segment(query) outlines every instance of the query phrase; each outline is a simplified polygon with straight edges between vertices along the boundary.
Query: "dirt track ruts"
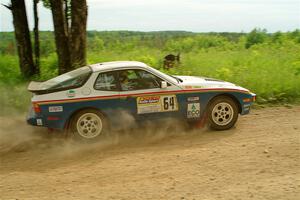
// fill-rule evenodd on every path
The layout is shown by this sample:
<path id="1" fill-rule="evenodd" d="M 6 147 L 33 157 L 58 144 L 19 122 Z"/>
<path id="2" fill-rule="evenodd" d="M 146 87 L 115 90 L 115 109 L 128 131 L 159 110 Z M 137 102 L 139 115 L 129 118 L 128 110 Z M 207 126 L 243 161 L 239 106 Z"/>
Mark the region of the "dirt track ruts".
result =
<path id="1" fill-rule="evenodd" d="M 236 127 L 228 131 L 218 132 L 205 130 L 181 131 L 160 130 L 155 134 L 151 132 L 132 134 L 116 134 L 105 141 L 90 145 L 81 145 L 65 141 L 61 138 L 54 136 L 50 136 L 42 129 L 34 129 L 24 124 L 23 120 L 0 117 L 0 199 L 136 199 L 231 199 L 296 200 L 300 199 L 300 106 L 295 106 L 291 108 L 278 107 L 253 110 L 250 115 L 240 117 Z"/>

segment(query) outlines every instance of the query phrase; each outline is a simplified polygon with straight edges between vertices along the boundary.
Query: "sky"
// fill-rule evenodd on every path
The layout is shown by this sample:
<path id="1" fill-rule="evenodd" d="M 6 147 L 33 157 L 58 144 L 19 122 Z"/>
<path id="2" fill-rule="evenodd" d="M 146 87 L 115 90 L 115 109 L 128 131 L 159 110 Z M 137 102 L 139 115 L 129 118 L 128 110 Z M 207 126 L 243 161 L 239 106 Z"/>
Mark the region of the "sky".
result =
<path id="1" fill-rule="evenodd" d="M 157 31 L 168 30 L 180 30 L 198 32 L 248 32 L 257 27 L 266 29 L 270 32 L 283 31 L 292 31 L 300 27 L 300 0 L 87 0 L 88 8 L 88 30 L 96 30 L 100 31 L 109 30 Z M 45 8 L 39 3 L 40 30 L 53 30 L 52 17 L 50 10 Z M 0 31 L 13 31 L 12 18 L 10 11 L 4 7 L 0 5 Z M 25 0 L 26 4 L 28 20 L 31 30 L 33 26 L 32 0 Z M 0 0 L 0 4 L 9 4 L 10 0 Z"/>

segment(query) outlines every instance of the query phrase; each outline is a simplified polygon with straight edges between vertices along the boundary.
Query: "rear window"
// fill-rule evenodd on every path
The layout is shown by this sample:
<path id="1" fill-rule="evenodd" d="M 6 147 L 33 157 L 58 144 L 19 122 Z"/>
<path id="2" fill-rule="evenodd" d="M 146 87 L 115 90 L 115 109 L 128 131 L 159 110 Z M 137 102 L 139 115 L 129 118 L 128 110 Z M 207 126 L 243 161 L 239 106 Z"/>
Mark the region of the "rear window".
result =
<path id="1" fill-rule="evenodd" d="M 82 67 L 77 69 L 61 75 L 49 80 L 42 83 L 41 88 L 43 90 L 54 90 L 61 89 L 74 88 L 82 86 L 87 80 L 92 72 L 91 68 L 87 66 L 86 67 Z"/>

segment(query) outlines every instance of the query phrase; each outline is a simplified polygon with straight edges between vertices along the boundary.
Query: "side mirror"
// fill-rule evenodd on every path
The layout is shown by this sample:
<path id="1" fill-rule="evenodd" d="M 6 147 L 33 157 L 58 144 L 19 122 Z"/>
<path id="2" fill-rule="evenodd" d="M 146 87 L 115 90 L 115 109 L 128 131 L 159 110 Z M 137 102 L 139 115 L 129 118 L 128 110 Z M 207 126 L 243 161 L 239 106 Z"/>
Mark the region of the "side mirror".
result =
<path id="1" fill-rule="evenodd" d="M 163 89 L 167 88 L 167 82 L 165 81 L 161 81 L 161 88 Z"/>

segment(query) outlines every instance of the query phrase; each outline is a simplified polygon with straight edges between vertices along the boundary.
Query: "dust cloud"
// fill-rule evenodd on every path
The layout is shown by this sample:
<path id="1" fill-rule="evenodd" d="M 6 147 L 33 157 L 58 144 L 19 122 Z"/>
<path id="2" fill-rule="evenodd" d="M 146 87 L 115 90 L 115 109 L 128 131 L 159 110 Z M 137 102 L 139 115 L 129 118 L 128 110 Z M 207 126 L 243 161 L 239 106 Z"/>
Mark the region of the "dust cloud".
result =
<path id="1" fill-rule="evenodd" d="M 35 127 L 28 125 L 25 120 L 25 115 L 20 114 L 16 116 L 0 117 L 0 156 L 5 154 L 26 152 L 31 151 L 46 151 L 51 156 L 71 156 L 75 154 L 77 155 L 82 152 L 91 151 L 97 151 L 112 147 L 131 146 L 136 146 L 145 145 L 158 142 L 169 138 L 187 134 L 192 132 L 184 122 L 173 119 L 165 119 L 158 122 L 156 121 L 149 121 L 141 125 L 136 125 L 134 118 L 129 114 L 122 111 L 119 117 L 122 124 L 121 129 L 114 130 L 103 136 L 96 142 L 88 143 L 76 141 L 70 136 L 67 137 L 63 131 L 56 131 L 50 132 L 46 127 Z"/>
<path id="2" fill-rule="evenodd" d="M 31 127 L 26 124 L 25 119 L 26 118 L 21 115 L 17 116 L 13 116 L 9 115 L 11 116 L 1 116 L 0 119 L 0 154 L 12 151 L 18 152 L 22 152 L 27 150 L 31 148 L 39 141 L 43 139 L 42 134 L 46 134 L 47 133 L 44 129 Z"/>

